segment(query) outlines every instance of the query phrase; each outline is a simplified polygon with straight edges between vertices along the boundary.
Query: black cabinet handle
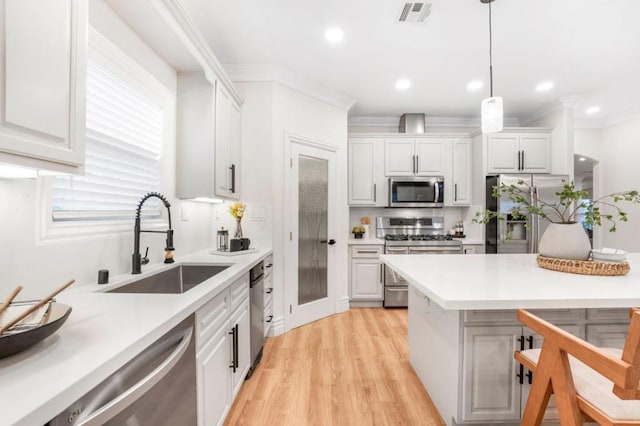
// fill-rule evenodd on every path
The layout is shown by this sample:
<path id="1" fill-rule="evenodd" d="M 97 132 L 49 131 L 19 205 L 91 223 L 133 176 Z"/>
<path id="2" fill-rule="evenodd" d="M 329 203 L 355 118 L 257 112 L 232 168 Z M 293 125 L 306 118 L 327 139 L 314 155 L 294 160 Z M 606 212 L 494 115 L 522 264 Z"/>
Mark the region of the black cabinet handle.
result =
<path id="1" fill-rule="evenodd" d="M 239 328 L 238 330 L 239 325 L 237 323 L 235 326 L 235 331 L 234 338 L 235 336 L 234 345 L 234 366 L 235 364 L 234 373 L 239 366 L 239 347 L 238 349 L 239 343 Z"/>
<path id="2" fill-rule="evenodd" d="M 236 191 L 235 178 L 235 174 L 236 168 L 235 164 L 232 164 L 229 168 L 231 172 L 231 186 L 230 191 L 231 193 L 235 193 Z"/>
<path id="3" fill-rule="evenodd" d="M 519 367 L 519 374 L 516 374 L 519 380 L 519 384 L 523 384 L 524 382 L 524 368 L 522 364 L 520 364 Z"/>
<path id="4" fill-rule="evenodd" d="M 527 340 L 528 344 L 528 349 L 533 349 L 533 336 L 528 336 L 526 340 Z"/>
<path id="5" fill-rule="evenodd" d="M 237 325 L 227 334 L 232 335 L 232 353 L 233 351 L 231 365 L 228 367 L 232 368 L 234 373 L 235 373 L 237 368 L 236 365 L 236 331 Z"/>
<path id="6" fill-rule="evenodd" d="M 528 370 L 528 372 L 526 374 L 527 380 L 528 378 L 528 383 L 532 385 L 533 375 L 532 371 Z"/>
<path id="7" fill-rule="evenodd" d="M 521 170 L 521 151 L 519 151 L 517 152 L 518 164 L 518 170 Z"/>
<path id="8" fill-rule="evenodd" d="M 416 155 L 416 172 L 414 173 L 418 174 L 419 172 L 419 155 Z"/>
<path id="9" fill-rule="evenodd" d="M 525 163 L 525 152 L 523 149 L 521 156 L 522 154 L 522 170 L 524 170 L 526 168 Z"/>
<path id="10" fill-rule="evenodd" d="M 320 243 L 325 244 L 325 243 L 329 245 L 333 245 L 337 242 L 333 239 L 329 239 L 331 240 L 320 240 Z"/>
<path id="11" fill-rule="evenodd" d="M 269 315 L 269 316 L 266 322 L 269 323 L 272 321 L 273 317 L 273 315 Z"/>
<path id="12" fill-rule="evenodd" d="M 274 265 L 273 264 L 270 264 L 266 265 L 266 268 L 270 268 Z"/>
<path id="13" fill-rule="evenodd" d="M 267 294 L 271 294 L 273 292 L 273 288 L 269 288 L 266 292 Z"/>
<path id="14" fill-rule="evenodd" d="M 373 187 L 374 203 L 377 201 L 377 185 L 374 183 Z"/>
<path id="15" fill-rule="evenodd" d="M 520 345 L 520 349 L 521 351 L 525 349 L 524 348 L 525 339 L 523 335 L 522 335 L 518 337 L 517 341 Z"/>
<path id="16" fill-rule="evenodd" d="M 454 201 L 456 201 L 457 203 L 458 197 L 458 186 L 456 182 L 454 185 Z"/>

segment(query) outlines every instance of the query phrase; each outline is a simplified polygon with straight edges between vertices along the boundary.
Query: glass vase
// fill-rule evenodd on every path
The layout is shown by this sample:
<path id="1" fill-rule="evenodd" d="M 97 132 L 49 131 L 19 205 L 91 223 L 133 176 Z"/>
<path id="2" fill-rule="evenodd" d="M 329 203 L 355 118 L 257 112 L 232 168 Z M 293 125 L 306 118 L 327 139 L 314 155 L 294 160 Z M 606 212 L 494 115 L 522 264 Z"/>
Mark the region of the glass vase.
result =
<path id="1" fill-rule="evenodd" d="M 235 231 L 234 238 L 240 239 L 238 238 L 243 238 L 243 233 L 241 225 L 241 218 L 236 218 L 236 229 Z"/>

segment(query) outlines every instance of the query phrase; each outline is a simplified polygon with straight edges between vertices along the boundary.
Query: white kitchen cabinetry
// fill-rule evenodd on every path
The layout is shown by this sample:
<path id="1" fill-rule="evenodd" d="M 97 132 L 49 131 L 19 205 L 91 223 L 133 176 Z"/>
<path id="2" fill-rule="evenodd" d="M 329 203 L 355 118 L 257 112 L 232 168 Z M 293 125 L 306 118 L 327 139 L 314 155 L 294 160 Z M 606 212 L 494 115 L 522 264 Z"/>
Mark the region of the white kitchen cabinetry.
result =
<path id="1" fill-rule="evenodd" d="M 240 153 L 241 127 L 240 107 L 235 101 L 225 87 L 218 81 L 216 85 L 215 132 L 215 195 L 225 198 L 239 199 Z"/>
<path id="2" fill-rule="evenodd" d="M 265 267 L 264 284 L 264 336 L 266 337 L 270 334 L 274 318 L 273 301 L 273 293 L 274 289 L 273 280 L 273 256 L 271 255 L 265 259 L 264 263 Z"/>
<path id="3" fill-rule="evenodd" d="M 249 280 L 247 274 L 211 300 L 196 312 L 196 346 L 197 350 L 196 361 L 197 368 L 198 422 L 200 426 L 218 425 L 222 424 L 245 377 L 250 366 L 250 345 L 249 296 Z M 235 306 L 234 312 L 230 313 Z"/>
<path id="4" fill-rule="evenodd" d="M 587 325 L 586 333 L 588 342 L 600 347 L 605 347 L 623 349 L 626 340 L 629 324 L 630 323 L 617 323 L 615 324 L 593 324 Z"/>
<path id="5" fill-rule="evenodd" d="M 176 191 L 178 198 L 186 199 L 203 198 L 224 198 L 237 199 L 239 195 L 239 184 L 240 132 L 241 120 L 240 107 L 220 81 L 210 82 L 202 72 L 178 73 L 177 84 L 177 164 Z"/>
<path id="6" fill-rule="evenodd" d="M 456 206 L 471 204 L 472 176 L 472 157 L 471 143 L 470 139 L 453 140 L 452 151 L 452 178 L 453 191 L 452 204 Z"/>
<path id="7" fill-rule="evenodd" d="M 351 269 L 350 292 L 351 300 L 358 301 L 382 301 L 384 298 L 383 275 L 383 264 L 380 262 L 379 257 L 383 250 L 383 246 L 377 245 L 359 245 L 351 247 L 351 260 L 350 265 Z"/>
<path id="8" fill-rule="evenodd" d="M 550 133 L 498 133 L 487 136 L 487 174 L 512 173 L 551 173 L 551 137 Z"/>
<path id="9" fill-rule="evenodd" d="M 448 141 L 434 138 L 421 138 L 417 139 L 389 139 L 385 140 L 385 176 L 426 176 L 443 175 L 445 170 L 445 151 Z"/>
<path id="10" fill-rule="evenodd" d="M 464 244 L 463 242 L 463 254 L 484 254 L 485 250 L 485 249 L 484 245 L 480 244 Z"/>
<path id="11" fill-rule="evenodd" d="M 382 140 L 370 139 L 358 139 L 349 141 L 349 192 L 349 205 L 358 206 L 358 205 L 375 206 L 380 206 L 384 207 L 388 205 L 388 186 L 384 171 L 384 143 Z"/>
<path id="12" fill-rule="evenodd" d="M 0 94 L 0 161 L 32 167 L 74 173 L 81 173 L 84 160 L 86 71 L 87 51 L 88 0 L 0 0 Z"/>

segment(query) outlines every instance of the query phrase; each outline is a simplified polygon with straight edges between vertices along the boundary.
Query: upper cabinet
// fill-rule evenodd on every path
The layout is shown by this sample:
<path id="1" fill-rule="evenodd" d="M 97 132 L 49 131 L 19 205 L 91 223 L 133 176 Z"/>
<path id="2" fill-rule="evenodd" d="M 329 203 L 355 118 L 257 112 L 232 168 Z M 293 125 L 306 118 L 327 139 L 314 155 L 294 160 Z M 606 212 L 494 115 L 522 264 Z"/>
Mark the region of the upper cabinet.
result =
<path id="1" fill-rule="evenodd" d="M 444 174 L 445 166 L 445 146 L 447 141 L 439 139 L 428 138 L 410 139 L 385 139 L 385 176 L 427 176 L 440 175 Z"/>
<path id="2" fill-rule="evenodd" d="M 487 146 L 487 174 L 512 173 L 551 173 L 551 133 L 500 133 L 489 135 L 486 140 Z"/>
<path id="3" fill-rule="evenodd" d="M 81 173 L 84 162 L 86 61 L 87 49 L 88 0 L 0 0 L 0 56 L 3 65 L 0 71 L 0 161 L 38 168 L 74 173 Z"/>
<path id="4" fill-rule="evenodd" d="M 472 161 L 471 157 L 472 153 L 471 140 L 467 138 L 452 141 L 452 178 L 451 182 L 453 186 L 452 191 L 452 195 L 449 199 L 451 200 L 451 205 L 471 205 L 472 177 Z"/>
<path id="5" fill-rule="evenodd" d="M 215 196 L 233 199 L 239 199 L 240 146 L 241 132 L 241 122 L 240 107 L 233 99 L 225 87 L 220 82 L 216 82 L 215 135 Z"/>
<path id="6" fill-rule="evenodd" d="M 348 159 L 349 163 L 348 174 L 349 183 L 348 196 L 350 205 L 380 206 L 384 207 L 388 205 L 388 186 L 384 171 L 384 144 L 383 140 L 370 139 L 357 139 L 349 141 L 348 150 Z"/>

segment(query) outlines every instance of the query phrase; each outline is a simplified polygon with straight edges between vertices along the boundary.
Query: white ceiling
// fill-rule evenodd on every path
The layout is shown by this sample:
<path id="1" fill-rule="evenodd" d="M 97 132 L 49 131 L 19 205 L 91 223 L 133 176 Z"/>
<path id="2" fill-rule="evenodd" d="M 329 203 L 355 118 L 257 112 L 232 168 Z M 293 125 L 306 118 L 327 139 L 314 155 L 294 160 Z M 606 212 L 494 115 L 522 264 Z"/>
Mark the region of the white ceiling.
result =
<path id="1" fill-rule="evenodd" d="M 350 112 L 351 116 L 395 116 L 405 112 L 425 112 L 431 116 L 478 116 L 480 100 L 488 94 L 488 7 L 477 0 L 433 0 L 431 15 L 424 25 L 396 23 L 397 17 L 404 2 L 393 0 L 180 0 L 201 29 L 222 64 L 247 65 L 266 64 L 284 67 L 300 77 L 358 100 Z M 582 113 L 587 106 L 598 105 L 602 110 L 594 119 L 602 120 L 640 110 L 640 0 L 496 0 L 493 5 L 494 53 L 494 93 L 504 97 L 505 115 L 523 118 L 560 97 L 578 95 L 584 99 L 577 105 L 577 119 L 588 118 Z M 323 39 L 324 31 L 331 26 L 340 26 L 345 32 L 344 42 L 332 46 Z M 535 92 L 536 84 L 544 80 L 553 80 L 556 88 L 545 94 Z M 474 93 L 466 91 L 467 82 L 475 79 L 483 79 L 486 88 Z M 402 93 L 393 87 L 399 77 L 412 80 L 412 88 Z"/>

